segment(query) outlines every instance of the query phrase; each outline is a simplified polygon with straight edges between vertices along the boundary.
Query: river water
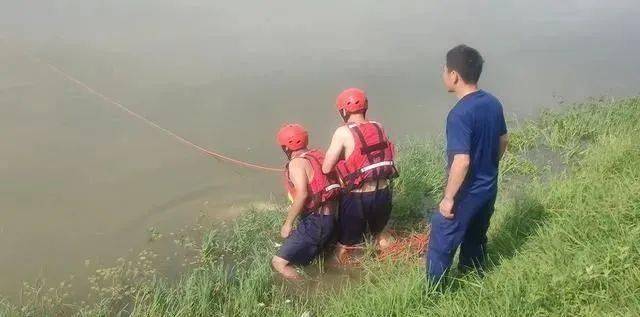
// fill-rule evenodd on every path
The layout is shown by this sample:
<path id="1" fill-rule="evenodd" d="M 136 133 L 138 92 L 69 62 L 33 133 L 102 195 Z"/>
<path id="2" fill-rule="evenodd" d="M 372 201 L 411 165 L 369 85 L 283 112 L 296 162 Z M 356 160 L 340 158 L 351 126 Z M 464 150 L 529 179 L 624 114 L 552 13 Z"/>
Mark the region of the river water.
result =
<path id="1" fill-rule="evenodd" d="M 326 147 L 339 119 L 332 105 L 337 92 L 351 85 L 368 90 L 371 117 L 383 122 L 394 139 L 401 141 L 407 137 L 441 134 L 446 113 L 455 100 L 445 92 L 439 80 L 446 49 L 463 42 L 479 49 L 487 61 L 480 85 L 500 97 L 510 118 L 531 116 L 543 108 L 597 96 L 624 96 L 640 94 L 640 2 L 580 0 L 566 1 L 392 1 L 374 4 L 370 1 L 326 1 L 230 2 L 195 0 L 15 1 L 0 0 L 0 295 L 15 296 L 22 282 L 44 277 L 55 280 L 83 271 L 86 259 L 108 264 L 131 249 L 145 248 L 150 226 L 167 233 L 194 222 L 201 212 L 216 220 L 230 219 L 247 205 L 281 198 L 280 176 L 247 170 L 213 160 L 146 126 L 25 55 L 35 56 L 58 66 L 98 90 L 197 143 L 235 157 L 276 166 L 284 163 L 273 136 L 282 122 L 295 121 L 308 126 L 314 146 Z"/>

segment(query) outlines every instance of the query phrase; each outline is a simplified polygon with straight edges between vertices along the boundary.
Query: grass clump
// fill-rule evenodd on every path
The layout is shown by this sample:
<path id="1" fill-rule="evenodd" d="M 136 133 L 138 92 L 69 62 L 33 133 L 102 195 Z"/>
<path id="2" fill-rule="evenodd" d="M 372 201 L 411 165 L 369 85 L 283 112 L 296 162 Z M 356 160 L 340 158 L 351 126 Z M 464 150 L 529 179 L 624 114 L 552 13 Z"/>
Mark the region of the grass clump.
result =
<path id="1" fill-rule="evenodd" d="M 399 178 L 394 181 L 394 194 L 393 221 L 395 226 L 415 228 L 415 224 L 425 216 L 425 211 L 430 207 L 434 206 L 445 181 L 445 169 L 444 154 L 441 150 L 443 145 L 429 139 L 414 139 L 406 140 L 399 148 L 400 157 L 397 163 L 398 168 L 401 172 Z"/>

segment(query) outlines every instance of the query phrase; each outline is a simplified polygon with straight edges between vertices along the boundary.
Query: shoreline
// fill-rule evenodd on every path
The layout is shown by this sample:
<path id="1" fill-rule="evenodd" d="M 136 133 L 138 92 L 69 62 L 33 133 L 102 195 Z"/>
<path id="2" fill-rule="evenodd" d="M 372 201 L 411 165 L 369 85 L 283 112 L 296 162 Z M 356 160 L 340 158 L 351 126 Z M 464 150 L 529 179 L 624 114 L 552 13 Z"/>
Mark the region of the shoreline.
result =
<path id="1" fill-rule="evenodd" d="M 122 312 L 126 315 L 147 316 L 184 314 L 189 316 L 220 315 L 299 316 L 307 311 L 317 315 L 381 316 L 396 315 L 467 315 L 594 314 L 640 313 L 640 302 L 621 300 L 640 291 L 640 269 L 629 265 L 638 259 L 630 242 L 639 237 L 637 201 L 632 195 L 640 192 L 640 149 L 632 138 L 640 132 L 640 98 L 633 97 L 612 102 L 598 101 L 542 113 L 537 119 L 527 120 L 511 131 L 511 144 L 501 168 L 501 187 L 489 241 L 491 265 L 485 278 L 457 275 L 451 291 L 441 294 L 426 288 L 423 267 L 404 262 L 365 260 L 358 281 L 346 279 L 338 290 L 316 293 L 302 291 L 296 296 L 291 295 L 296 285 L 277 283 L 269 265 L 270 256 L 276 251 L 277 227 L 282 219 L 282 205 L 263 208 L 250 207 L 236 219 L 220 228 L 206 228 L 201 242 L 191 241 L 198 256 L 193 268 L 184 272 L 177 281 L 171 282 L 155 274 L 134 275 L 125 264 L 121 270 L 110 270 L 98 280 L 106 290 L 98 293 L 101 303 L 90 305 L 67 303 L 64 298 L 47 299 L 41 294 L 16 305 L 0 300 L 0 312 L 10 316 L 53 314 L 89 316 Z M 413 138 L 399 145 L 401 178 L 394 184 L 395 192 L 393 220 L 396 229 L 415 229 L 422 220 L 425 202 L 437 200 L 444 178 L 444 156 L 439 142 L 429 138 Z M 554 156 L 536 160 L 529 155 L 540 150 L 553 152 Z M 236 263 L 230 267 L 224 257 L 234 257 Z M 618 213 L 601 211 L 614 207 Z"/>

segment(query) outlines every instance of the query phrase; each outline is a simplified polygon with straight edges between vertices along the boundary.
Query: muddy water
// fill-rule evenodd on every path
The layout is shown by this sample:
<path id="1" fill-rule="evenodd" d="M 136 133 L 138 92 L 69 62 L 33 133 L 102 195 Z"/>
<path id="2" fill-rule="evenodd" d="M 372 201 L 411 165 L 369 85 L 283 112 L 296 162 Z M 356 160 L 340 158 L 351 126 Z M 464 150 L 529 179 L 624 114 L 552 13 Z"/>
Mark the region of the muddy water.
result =
<path id="1" fill-rule="evenodd" d="M 481 1 L 422 1 L 371 5 L 369 1 L 352 2 L 324 1 L 311 4 L 295 1 L 258 3 L 191 1 L 1 1 L 0 19 L 0 171 L 0 294 L 14 296 L 21 282 L 41 276 L 54 280 L 82 271 L 85 259 L 108 263 L 130 250 L 146 247 L 149 226 L 166 233 L 193 222 L 201 211 L 216 219 L 230 218 L 246 204 L 280 195 L 279 180 L 274 174 L 252 172 L 226 165 L 199 154 L 131 118 L 23 55 L 25 51 L 59 66 L 91 86 L 198 143 L 236 157 L 272 165 L 283 163 L 272 136 L 283 121 L 298 121 L 310 127 L 313 143 L 326 147 L 330 131 L 339 123 L 331 105 L 338 90 L 352 85 L 366 88 L 370 94 L 371 116 L 384 122 L 397 140 L 410 135 L 438 134 L 442 132 L 444 115 L 453 101 L 443 90 L 438 79 L 446 49 L 463 41 L 480 49 L 487 60 L 482 86 L 501 97 L 510 116 L 529 116 L 543 107 L 602 95 L 617 96 L 639 94 L 640 4 L 636 1 L 519 1 L 512 3 Z"/>

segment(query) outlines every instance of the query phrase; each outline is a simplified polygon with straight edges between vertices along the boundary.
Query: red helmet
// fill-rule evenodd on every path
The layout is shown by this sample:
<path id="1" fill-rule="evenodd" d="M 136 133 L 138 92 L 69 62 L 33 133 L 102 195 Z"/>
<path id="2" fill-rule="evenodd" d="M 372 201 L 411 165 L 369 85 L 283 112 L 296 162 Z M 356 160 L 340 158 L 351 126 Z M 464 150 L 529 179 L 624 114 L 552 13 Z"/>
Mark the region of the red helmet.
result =
<path id="1" fill-rule="evenodd" d="M 368 108 L 368 100 L 366 95 L 364 91 L 360 89 L 356 88 L 348 88 L 339 94 L 336 101 L 336 105 L 338 109 L 341 113 L 352 113 L 365 110 Z"/>
<path id="2" fill-rule="evenodd" d="M 294 151 L 302 149 L 308 146 L 308 133 L 302 125 L 296 124 L 286 124 L 281 128 L 277 134 L 277 140 L 280 145 L 285 148 L 289 150 Z"/>

